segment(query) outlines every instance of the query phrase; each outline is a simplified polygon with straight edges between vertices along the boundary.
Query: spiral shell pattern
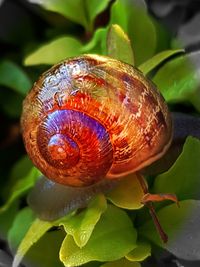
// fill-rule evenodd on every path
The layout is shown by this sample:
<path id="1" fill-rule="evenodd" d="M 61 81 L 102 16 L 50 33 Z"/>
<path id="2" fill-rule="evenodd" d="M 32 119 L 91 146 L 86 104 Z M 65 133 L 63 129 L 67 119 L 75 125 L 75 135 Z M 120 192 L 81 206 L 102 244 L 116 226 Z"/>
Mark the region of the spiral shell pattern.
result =
<path id="1" fill-rule="evenodd" d="M 141 72 L 129 65 L 108 57 L 93 55 L 86 55 L 66 60 L 54 66 L 40 77 L 24 101 L 23 112 L 21 120 L 23 136 L 27 151 L 34 164 L 39 168 L 44 175 L 58 183 L 73 186 L 87 186 L 95 183 L 105 178 L 113 179 L 138 170 L 159 158 L 166 150 L 170 143 L 172 132 L 171 119 L 166 105 L 162 97 L 155 87 Z"/>

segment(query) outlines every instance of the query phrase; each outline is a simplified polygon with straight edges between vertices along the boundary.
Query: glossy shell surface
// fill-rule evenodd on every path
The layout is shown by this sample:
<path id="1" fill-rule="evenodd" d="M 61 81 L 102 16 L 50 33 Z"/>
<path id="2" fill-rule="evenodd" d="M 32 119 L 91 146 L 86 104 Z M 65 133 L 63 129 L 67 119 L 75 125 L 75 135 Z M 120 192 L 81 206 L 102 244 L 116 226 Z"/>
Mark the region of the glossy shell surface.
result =
<path id="1" fill-rule="evenodd" d="M 34 164 L 39 168 L 44 175 L 58 183 L 74 186 L 88 186 L 105 178 L 112 179 L 124 176 L 129 173 L 137 171 L 161 157 L 168 147 L 170 143 L 172 132 L 171 120 L 167 106 L 155 86 L 141 72 L 129 65 L 108 57 L 93 55 L 86 55 L 66 60 L 54 66 L 40 77 L 24 101 L 23 112 L 21 120 L 23 136 L 27 151 Z"/>

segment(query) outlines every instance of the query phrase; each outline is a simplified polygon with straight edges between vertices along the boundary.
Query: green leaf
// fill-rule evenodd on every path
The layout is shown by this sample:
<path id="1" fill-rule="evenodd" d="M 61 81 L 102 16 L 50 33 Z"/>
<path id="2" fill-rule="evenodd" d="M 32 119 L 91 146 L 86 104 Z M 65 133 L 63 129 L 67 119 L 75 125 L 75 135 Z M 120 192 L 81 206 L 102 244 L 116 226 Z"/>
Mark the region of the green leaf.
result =
<path id="1" fill-rule="evenodd" d="M 7 240 L 7 236 L 10 228 L 11 227 L 15 217 L 18 211 L 19 205 L 18 201 L 15 201 L 9 208 L 3 211 L 0 211 L 0 238 L 3 239 Z"/>
<path id="2" fill-rule="evenodd" d="M 4 112 L 7 115 L 12 118 L 17 118 L 18 120 L 20 116 L 22 111 L 22 104 L 24 97 L 23 95 L 18 93 L 13 90 L 5 88 L 7 89 L 5 90 L 1 90 L 0 88 L 0 107 Z"/>
<path id="3" fill-rule="evenodd" d="M 52 231 L 48 232 L 43 236 L 41 238 L 38 242 L 33 245 L 25 256 L 23 260 L 24 266 L 45 267 L 63 267 L 63 264 L 60 262 L 59 257 L 59 252 L 60 246 L 65 236 L 63 231 Z"/>
<path id="4" fill-rule="evenodd" d="M 102 1 L 96 0 L 85 0 L 86 10 L 88 16 L 89 26 L 90 24 L 89 30 L 92 31 L 94 19 L 96 18 L 96 16 L 106 9 L 110 1 L 111 0 L 100 0 Z"/>
<path id="5" fill-rule="evenodd" d="M 9 247 L 10 247 L 12 251 L 16 251 L 16 250 L 20 243 L 23 238 L 28 230 L 31 224 L 35 218 L 35 216 L 30 208 L 26 207 L 19 212 L 15 218 L 13 224 L 8 233 L 8 237 Z"/>
<path id="6" fill-rule="evenodd" d="M 0 62 L 0 85 L 6 86 L 7 87 L 22 95 L 26 95 L 26 94 L 31 87 L 31 83 L 28 77 L 24 71 L 22 69 L 12 62 L 7 60 Z"/>
<path id="7" fill-rule="evenodd" d="M 140 263 L 135 262 L 131 262 L 126 259 L 123 258 L 123 259 L 118 260 L 113 262 L 109 262 L 102 265 L 100 266 L 103 267 L 141 267 Z"/>
<path id="8" fill-rule="evenodd" d="M 24 257 L 34 244 L 38 242 L 44 235 L 48 230 L 54 226 L 63 226 L 65 222 L 66 221 L 74 214 L 72 213 L 71 213 L 67 215 L 58 220 L 50 222 L 48 221 L 44 221 L 39 219 L 35 219 L 29 228 L 19 246 L 15 255 L 12 267 L 18 267 L 20 263 Z"/>
<path id="9" fill-rule="evenodd" d="M 41 46 L 25 58 L 24 63 L 26 66 L 44 64 L 50 65 L 54 64 L 69 57 L 71 57 L 76 56 L 80 54 L 80 50 L 82 46 L 80 42 L 76 39 L 71 37 L 59 37 L 48 43 Z"/>
<path id="10" fill-rule="evenodd" d="M 93 36 L 89 42 L 83 46 L 82 47 L 80 51 L 82 52 L 80 53 L 88 53 L 97 54 L 106 55 L 106 42 L 107 28 L 100 28 L 96 30 Z"/>
<path id="11" fill-rule="evenodd" d="M 131 252 L 126 255 L 126 258 L 130 261 L 139 261 L 139 262 L 144 260 L 148 257 L 151 256 L 151 246 L 148 242 L 140 241 L 137 243 L 137 247 L 131 251 Z"/>
<path id="12" fill-rule="evenodd" d="M 137 179 L 136 175 L 132 174 L 126 177 L 121 179 L 116 187 L 111 191 L 107 194 L 107 197 L 112 203 L 121 208 L 128 209 L 139 209 L 144 206 L 141 204 L 142 198 L 144 194 L 140 184 Z"/>
<path id="13" fill-rule="evenodd" d="M 177 257 L 182 259 L 191 260 L 200 260 L 200 253 L 199 249 L 200 243 L 199 220 L 200 214 L 200 201 L 190 200 L 185 200 L 180 202 L 180 208 L 178 208 L 176 204 L 169 205 L 161 209 L 157 212 L 158 217 L 161 224 L 168 236 L 168 241 L 165 245 L 160 239 L 159 236 L 156 232 L 155 227 L 153 221 L 149 221 L 142 225 L 139 229 L 139 234 L 144 236 L 159 246 L 163 247 L 168 250 Z"/>
<path id="14" fill-rule="evenodd" d="M 9 176 L 9 180 L 7 181 L 6 186 L 4 190 L 5 194 L 5 196 L 9 195 L 10 191 L 10 190 L 18 181 L 20 179 L 23 177 L 26 177 L 31 170 L 33 166 L 32 162 L 31 161 L 28 157 L 27 155 L 24 155 L 13 165 Z"/>
<path id="15" fill-rule="evenodd" d="M 22 177 L 24 177 L 28 175 L 28 174 L 31 170 L 33 166 L 32 162 L 31 161 L 28 157 L 27 155 L 23 156 L 13 165 L 13 166 L 11 170 L 10 177 L 10 179 L 12 182 L 13 183 L 20 179 Z"/>
<path id="16" fill-rule="evenodd" d="M 177 103 L 186 101 L 186 102 L 190 101 L 194 105 L 196 109 L 200 111 L 200 95 L 198 90 L 199 80 L 199 75 L 195 70 L 191 63 L 186 56 L 181 56 L 166 63 L 156 74 L 153 80 L 160 90 L 166 101 L 173 103 Z"/>
<path id="17" fill-rule="evenodd" d="M 102 261 L 113 261 L 122 258 L 134 248 L 136 247 L 136 239 L 137 235 L 136 231 L 133 226 L 131 221 L 126 213 L 118 208 L 113 206 L 109 205 L 106 211 L 102 214 L 101 218 L 97 224 L 88 242 L 83 248 L 79 248 L 76 244 L 71 236 L 67 235 L 62 244 L 60 252 L 60 258 L 63 263 L 67 266 L 78 266 L 87 262 L 95 260 Z"/>
<path id="18" fill-rule="evenodd" d="M 39 4 L 49 11 L 52 11 L 60 14 L 76 23 L 80 24 L 87 29 L 89 26 L 87 18 L 87 16 L 84 4 L 85 4 L 83 0 L 37 0 L 27 0 L 32 3 Z"/>
<path id="19" fill-rule="evenodd" d="M 63 223 L 66 232 L 70 235 L 72 235 L 77 246 L 81 247 L 85 246 L 89 239 L 93 231 L 95 226 L 99 220 L 102 214 L 106 209 L 107 205 L 105 197 L 102 195 L 100 195 L 91 201 L 87 208 L 82 211 L 82 212 L 75 215 L 68 220 Z"/>
<path id="20" fill-rule="evenodd" d="M 55 12 L 56 12 L 62 15 L 76 23 L 77 23 L 83 26 L 87 31 L 91 32 L 93 28 L 94 18 L 95 20 L 96 16 L 106 9 L 110 1 L 111 0 L 100 0 L 102 1 L 96 0 L 55 0 L 29 0 L 29 2 L 38 4 L 42 5 L 45 9 Z"/>
<path id="21" fill-rule="evenodd" d="M 142 64 L 138 67 L 144 74 L 148 74 L 151 71 L 161 63 L 165 60 L 173 55 L 184 52 L 184 50 L 183 49 L 179 49 L 177 50 L 169 50 L 163 51 L 157 54 L 151 58 L 147 61 Z"/>
<path id="22" fill-rule="evenodd" d="M 157 53 L 161 52 L 170 48 L 174 50 L 176 49 L 180 49 L 184 46 L 174 47 L 172 47 L 171 44 L 172 35 L 171 34 L 167 28 L 154 17 L 151 17 L 152 20 L 154 24 L 156 31 L 156 35 L 158 36 L 157 40 L 157 44 L 156 53 Z"/>
<path id="23" fill-rule="evenodd" d="M 108 55 L 113 58 L 117 59 L 129 64 L 134 65 L 134 57 L 130 41 L 127 35 L 126 34 L 119 25 L 111 25 L 111 26 L 108 32 L 107 41 L 107 45 Z"/>
<path id="24" fill-rule="evenodd" d="M 122 28 L 127 34 L 130 38 L 134 53 L 135 59 L 135 65 L 137 66 L 153 56 L 155 52 L 156 48 L 156 31 L 153 23 L 147 13 L 144 9 L 138 7 L 137 2 L 139 1 L 127 0 L 116 0 L 112 6 L 111 11 L 111 17 L 110 24 L 117 24 L 122 27 Z"/>
<path id="25" fill-rule="evenodd" d="M 52 223 L 46 221 L 42 221 L 38 219 L 36 219 L 32 224 L 28 231 L 27 232 L 24 238 L 20 244 L 17 251 L 16 255 L 15 255 L 12 267 L 18 267 L 21 261 L 24 256 L 33 245 L 35 243 L 52 227 Z"/>
<path id="26" fill-rule="evenodd" d="M 17 182 L 12 189 L 11 192 L 10 196 L 5 204 L 0 209 L 0 213 L 3 212 L 8 209 L 13 202 L 17 199 L 23 195 L 33 186 L 40 175 L 40 173 L 34 166 L 25 178 L 18 180 Z"/>
<path id="27" fill-rule="evenodd" d="M 159 193 L 175 193 L 179 200 L 190 199 L 195 199 L 199 196 L 200 178 L 200 166 L 199 162 L 200 148 L 200 141 L 197 139 L 192 137 L 188 137 L 184 145 L 182 153 L 172 167 L 166 172 L 156 177 L 156 179 L 153 187 L 153 191 Z"/>

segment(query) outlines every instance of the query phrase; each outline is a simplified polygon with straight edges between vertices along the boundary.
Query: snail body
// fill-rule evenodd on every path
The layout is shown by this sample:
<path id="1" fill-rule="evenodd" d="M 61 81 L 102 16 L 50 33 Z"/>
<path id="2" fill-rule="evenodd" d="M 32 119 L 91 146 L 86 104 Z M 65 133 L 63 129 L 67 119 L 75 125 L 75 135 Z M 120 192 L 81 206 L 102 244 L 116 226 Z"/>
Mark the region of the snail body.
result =
<path id="1" fill-rule="evenodd" d="M 96 183 L 103 179 L 115 179 L 137 171 L 151 163 L 162 156 L 170 145 L 172 133 L 172 125 L 167 106 L 155 86 L 138 70 L 130 65 L 108 57 L 93 55 L 84 55 L 79 57 L 68 59 L 54 66 L 40 77 L 31 90 L 24 101 L 21 121 L 23 136 L 27 152 L 36 167 L 48 178 L 60 184 L 79 187 L 86 186 Z"/>

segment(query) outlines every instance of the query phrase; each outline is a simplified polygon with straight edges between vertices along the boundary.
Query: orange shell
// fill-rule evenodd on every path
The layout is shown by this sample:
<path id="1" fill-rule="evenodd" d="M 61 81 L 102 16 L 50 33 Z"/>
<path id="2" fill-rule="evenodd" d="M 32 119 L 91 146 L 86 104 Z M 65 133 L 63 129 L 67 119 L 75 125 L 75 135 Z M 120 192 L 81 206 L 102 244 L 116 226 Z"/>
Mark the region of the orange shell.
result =
<path id="1" fill-rule="evenodd" d="M 87 186 L 105 178 L 114 179 L 139 170 L 162 156 L 169 146 L 172 134 L 172 125 L 170 115 L 166 104 L 154 84 L 150 81 L 138 70 L 132 66 L 108 57 L 93 55 L 85 55 L 66 60 L 54 66 L 42 75 L 34 85 L 24 102 L 21 122 L 24 140 L 27 151 L 34 164 L 39 168 L 44 175 L 58 183 L 74 186 Z"/>

